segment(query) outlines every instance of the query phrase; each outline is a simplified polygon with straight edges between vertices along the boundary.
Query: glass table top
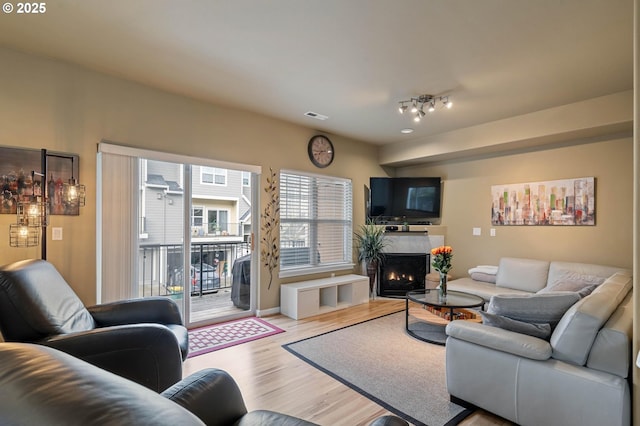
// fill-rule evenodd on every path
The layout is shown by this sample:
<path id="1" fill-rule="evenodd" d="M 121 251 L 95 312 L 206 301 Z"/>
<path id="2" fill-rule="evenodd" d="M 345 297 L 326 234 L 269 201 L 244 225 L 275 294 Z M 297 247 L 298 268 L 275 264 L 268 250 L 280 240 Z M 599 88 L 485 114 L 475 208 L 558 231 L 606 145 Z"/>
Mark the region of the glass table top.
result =
<path id="1" fill-rule="evenodd" d="M 467 293 L 456 291 L 448 291 L 446 301 L 440 301 L 438 291 L 437 289 L 426 289 L 422 290 L 411 291 L 407 293 L 408 299 L 418 303 L 420 303 L 432 306 L 454 308 L 465 308 L 476 307 L 484 305 L 484 298 Z"/>

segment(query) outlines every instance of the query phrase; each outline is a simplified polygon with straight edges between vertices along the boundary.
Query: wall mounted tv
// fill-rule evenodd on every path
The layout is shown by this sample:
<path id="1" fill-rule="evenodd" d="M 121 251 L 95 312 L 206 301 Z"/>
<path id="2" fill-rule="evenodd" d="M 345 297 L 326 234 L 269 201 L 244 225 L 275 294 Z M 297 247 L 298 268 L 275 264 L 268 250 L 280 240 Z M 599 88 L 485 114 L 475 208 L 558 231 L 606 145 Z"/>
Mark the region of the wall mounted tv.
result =
<path id="1" fill-rule="evenodd" d="M 370 202 L 369 217 L 379 222 L 392 221 L 396 222 L 421 223 L 426 222 L 430 219 L 440 217 L 441 194 L 441 177 L 398 177 L 394 178 L 384 177 L 370 177 Z"/>

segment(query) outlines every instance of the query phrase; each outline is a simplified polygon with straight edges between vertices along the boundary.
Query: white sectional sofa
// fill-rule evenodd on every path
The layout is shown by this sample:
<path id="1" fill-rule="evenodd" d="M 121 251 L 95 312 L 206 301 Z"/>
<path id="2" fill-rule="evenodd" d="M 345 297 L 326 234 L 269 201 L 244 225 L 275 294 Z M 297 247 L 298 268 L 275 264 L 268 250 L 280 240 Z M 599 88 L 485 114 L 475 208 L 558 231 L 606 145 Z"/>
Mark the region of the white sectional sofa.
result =
<path id="1" fill-rule="evenodd" d="M 480 295 L 490 301 L 491 295 L 508 293 L 526 295 L 561 284 L 580 282 L 592 283 L 595 289 L 588 295 L 580 299 L 564 313 L 548 340 L 488 325 L 463 321 L 454 321 L 447 326 L 446 359 L 447 386 L 452 399 L 462 403 L 466 402 L 496 414 L 520 425 L 552 425 L 575 426 L 629 425 L 631 412 L 629 376 L 631 366 L 632 302 L 632 278 L 629 270 L 596 265 L 561 262 L 546 262 L 529 259 L 503 258 L 500 262 L 495 284 L 474 282 L 470 279 L 452 280 L 450 288 Z M 529 299 L 545 300 L 535 296 Z"/>
<path id="2" fill-rule="evenodd" d="M 448 282 L 448 289 L 467 292 L 483 297 L 488 303 L 492 295 L 501 294 L 519 294 L 523 295 L 535 293 L 546 288 L 549 289 L 560 283 L 571 281 L 581 281 L 591 283 L 595 285 L 599 284 L 616 272 L 631 272 L 630 270 L 616 267 L 582 263 L 554 261 L 548 261 L 533 259 L 504 257 L 500 259 L 495 283 L 474 280 L 470 277 L 459 278 Z"/>

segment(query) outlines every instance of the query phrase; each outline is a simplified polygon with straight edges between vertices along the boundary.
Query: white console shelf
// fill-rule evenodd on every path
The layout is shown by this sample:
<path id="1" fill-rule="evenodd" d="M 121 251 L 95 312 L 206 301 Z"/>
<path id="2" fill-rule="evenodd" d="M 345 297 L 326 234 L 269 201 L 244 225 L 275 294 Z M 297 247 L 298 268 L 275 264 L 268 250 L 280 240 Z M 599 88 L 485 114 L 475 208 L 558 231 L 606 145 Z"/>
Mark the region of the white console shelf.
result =
<path id="1" fill-rule="evenodd" d="M 365 276 L 350 274 L 340 276 L 304 281 L 281 285 L 281 313 L 294 319 L 300 319 L 319 314 L 349 307 L 358 304 L 367 303 L 369 298 L 369 279 Z"/>

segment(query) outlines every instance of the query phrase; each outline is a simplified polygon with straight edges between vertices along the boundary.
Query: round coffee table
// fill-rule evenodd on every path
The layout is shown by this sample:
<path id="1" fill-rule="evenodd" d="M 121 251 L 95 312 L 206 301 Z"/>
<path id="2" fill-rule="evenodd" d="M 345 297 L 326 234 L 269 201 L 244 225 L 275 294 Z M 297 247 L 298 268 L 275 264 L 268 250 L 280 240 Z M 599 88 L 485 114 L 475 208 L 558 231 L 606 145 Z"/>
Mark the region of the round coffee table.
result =
<path id="1" fill-rule="evenodd" d="M 416 338 L 427 342 L 444 345 L 446 340 L 445 326 L 453 320 L 465 320 L 477 322 L 481 322 L 481 318 L 477 311 L 469 308 L 483 307 L 485 302 L 481 297 L 458 291 L 448 291 L 446 301 L 439 301 L 438 289 L 426 289 L 406 292 L 406 332 Z"/>

